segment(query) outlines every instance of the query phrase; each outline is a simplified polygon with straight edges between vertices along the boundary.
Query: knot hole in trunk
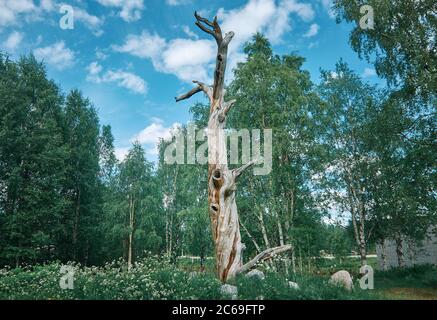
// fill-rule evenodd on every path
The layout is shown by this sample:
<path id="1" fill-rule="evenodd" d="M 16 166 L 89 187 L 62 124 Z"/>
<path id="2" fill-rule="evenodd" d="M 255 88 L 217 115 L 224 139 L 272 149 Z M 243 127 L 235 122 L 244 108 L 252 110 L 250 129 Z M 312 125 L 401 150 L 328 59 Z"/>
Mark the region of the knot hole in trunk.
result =
<path id="1" fill-rule="evenodd" d="M 212 212 L 215 214 L 218 212 L 219 208 L 217 204 L 212 204 L 211 207 Z"/>
<path id="2" fill-rule="evenodd" d="M 216 189 L 220 189 L 223 183 L 222 174 L 222 173 L 220 169 L 215 169 L 212 173 L 212 181 Z"/>

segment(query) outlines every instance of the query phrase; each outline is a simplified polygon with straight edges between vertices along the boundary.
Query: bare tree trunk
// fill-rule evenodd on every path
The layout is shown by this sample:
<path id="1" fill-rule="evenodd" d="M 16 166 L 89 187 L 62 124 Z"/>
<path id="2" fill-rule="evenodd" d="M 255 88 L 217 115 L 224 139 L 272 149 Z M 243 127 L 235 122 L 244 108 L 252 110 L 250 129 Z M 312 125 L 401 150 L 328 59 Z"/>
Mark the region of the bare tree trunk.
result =
<path id="1" fill-rule="evenodd" d="M 266 248 L 270 248 L 270 241 L 269 241 L 265 225 L 264 218 L 264 210 L 259 204 L 255 204 L 255 208 L 256 208 L 255 214 L 258 220 L 265 247 Z M 250 191 L 253 192 L 253 186 L 252 179 L 250 179 L 249 186 Z"/>
<path id="2" fill-rule="evenodd" d="M 360 252 L 361 264 L 362 266 L 367 265 L 367 243 L 365 235 L 365 225 L 366 219 L 365 221 L 366 216 L 365 201 L 363 197 L 360 198 L 362 198 L 360 202 L 360 229 L 359 227 L 360 233 Z M 364 194 L 364 189 L 363 192 Z"/>
<path id="3" fill-rule="evenodd" d="M 129 209 L 130 210 L 129 215 L 129 234 L 128 253 L 128 270 L 132 269 L 133 255 L 133 244 L 134 224 L 134 201 L 133 196 L 130 196 L 130 200 Z"/>
<path id="4" fill-rule="evenodd" d="M 165 218 L 165 232 L 166 250 L 166 255 L 169 256 L 170 256 L 169 251 L 169 218 L 168 209 L 166 209 Z"/>
<path id="5" fill-rule="evenodd" d="M 355 238 L 357 245 L 359 249 L 361 265 L 363 266 L 367 264 L 366 240 L 365 237 L 365 213 L 363 203 L 360 208 L 359 217 L 357 217 L 357 213 L 356 211 L 354 199 L 357 200 L 356 194 L 353 185 L 352 187 L 352 182 L 349 182 L 349 186 L 348 195 L 350 207 L 351 215 Z M 357 218 L 360 222 L 360 226 L 357 225 Z"/>
<path id="6" fill-rule="evenodd" d="M 251 240 L 255 247 L 258 253 L 262 252 L 260 247 L 254 238 L 250 233 L 244 224 L 240 221 L 240 224 L 243 229 Z"/>
<path id="7" fill-rule="evenodd" d="M 362 220 L 360 223 L 360 256 L 361 264 L 362 266 L 367 265 L 367 260 L 366 243 L 364 231 L 364 223 Z"/>
<path id="8" fill-rule="evenodd" d="M 214 83 L 212 87 L 197 81 L 192 81 L 198 86 L 185 94 L 176 98 L 176 101 L 187 99 L 199 92 L 203 92 L 208 96 L 210 103 L 210 114 L 208 124 L 208 197 L 209 208 L 212 232 L 215 248 L 216 271 L 220 280 L 224 282 L 234 277 L 240 272 L 248 270 L 261 260 L 265 260 L 287 248 L 278 247 L 269 249 L 259 254 L 243 267 L 242 252 L 244 246 L 241 242 L 240 226 L 235 197 L 237 179 L 245 170 L 256 162 L 252 161 L 237 169 L 232 170 L 228 169 L 225 128 L 227 114 L 234 104 L 235 100 L 224 102 L 224 80 L 227 61 L 228 46 L 234 35 L 232 31 L 223 35 L 216 16 L 212 22 L 201 17 L 195 12 L 196 24 L 203 31 L 213 36 L 217 44 L 217 50 L 216 65 L 214 75 Z"/>
<path id="9" fill-rule="evenodd" d="M 401 235 L 397 235 L 395 239 L 396 247 L 396 251 L 398 262 L 398 266 L 401 268 L 405 267 L 405 265 L 403 253 L 403 246 L 402 239 Z"/>
<path id="10" fill-rule="evenodd" d="M 294 247 L 293 240 L 290 236 L 290 230 L 293 224 L 294 215 L 295 209 L 295 193 L 293 188 L 287 193 L 288 195 L 287 208 L 287 212 L 285 222 L 285 238 L 287 243 L 291 244 L 292 247 L 291 252 L 291 257 L 292 269 L 293 273 L 296 273 L 296 260 Z M 287 268 L 287 275 L 288 273 L 288 267 Z M 286 260 L 288 266 L 288 260 L 287 261 Z"/>
<path id="11" fill-rule="evenodd" d="M 299 247 L 299 263 L 300 273 L 303 273 L 303 263 L 301 250 Z"/>
<path id="12" fill-rule="evenodd" d="M 167 241 L 167 251 L 168 257 L 173 257 L 173 224 L 174 214 L 176 210 L 176 208 L 174 207 L 177 194 L 177 182 L 179 171 L 179 167 L 177 164 L 175 169 L 176 171 L 173 182 L 173 187 L 172 189 L 173 195 L 171 198 L 171 205 L 168 216 L 168 220 L 166 223 L 168 230 Z"/>
<path id="13" fill-rule="evenodd" d="M 258 215 L 258 219 L 259 221 L 260 227 L 264 242 L 266 248 L 269 248 L 270 246 L 270 241 L 269 241 L 265 225 L 264 221 L 263 212 L 263 211 L 260 210 Z"/>
<path id="14" fill-rule="evenodd" d="M 385 240 L 384 238 L 379 241 L 379 244 L 381 248 L 381 269 L 384 271 L 388 270 L 387 269 L 387 258 L 386 253 Z"/>
<path id="15" fill-rule="evenodd" d="M 408 251 L 410 260 L 413 267 L 416 265 L 416 247 L 415 242 L 411 239 L 410 239 L 407 241 L 408 245 Z"/>
<path id="16" fill-rule="evenodd" d="M 76 199 L 75 212 L 73 228 L 73 257 L 76 262 L 77 260 L 77 249 L 78 235 L 79 221 L 80 215 L 81 195 L 80 189 L 79 188 L 77 194 Z"/>

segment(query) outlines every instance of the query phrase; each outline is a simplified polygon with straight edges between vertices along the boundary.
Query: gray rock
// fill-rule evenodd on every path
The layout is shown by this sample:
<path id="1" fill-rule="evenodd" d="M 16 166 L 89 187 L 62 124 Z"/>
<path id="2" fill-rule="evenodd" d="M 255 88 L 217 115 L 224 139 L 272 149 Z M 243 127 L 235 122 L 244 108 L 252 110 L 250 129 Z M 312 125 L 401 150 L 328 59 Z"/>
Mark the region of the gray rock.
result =
<path id="1" fill-rule="evenodd" d="M 231 297 L 232 300 L 236 300 L 238 296 L 238 289 L 236 286 L 228 285 L 230 284 L 225 284 L 221 286 L 220 290 L 222 295 L 226 297 Z"/>
<path id="2" fill-rule="evenodd" d="M 295 282 L 289 281 L 288 283 L 289 287 L 295 289 L 295 290 L 299 290 L 300 289 L 299 285 Z"/>
<path id="3" fill-rule="evenodd" d="M 246 277 L 249 278 L 253 277 L 257 277 L 262 280 L 266 279 L 265 278 L 265 276 L 263 272 L 259 270 L 255 269 L 251 271 L 246 274 Z"/>
<path id="4" fill-rule="evenodd" d="M 330 284 L 336 285 L 344 288 L 350 292 L 353 288 L 353 283 L 352 278 L 348 271 L 344 270 L 341 270 L 332 275 L 329 281 Z"/>

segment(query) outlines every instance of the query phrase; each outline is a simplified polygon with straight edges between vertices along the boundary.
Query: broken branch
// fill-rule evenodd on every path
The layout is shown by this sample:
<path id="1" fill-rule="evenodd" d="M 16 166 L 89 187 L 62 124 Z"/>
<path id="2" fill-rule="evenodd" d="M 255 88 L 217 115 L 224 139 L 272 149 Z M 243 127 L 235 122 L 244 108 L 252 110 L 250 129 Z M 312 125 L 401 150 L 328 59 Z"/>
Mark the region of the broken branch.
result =
<path id="1" fill-rule="evenodd" d="M 256 159 L 258 160 L 254 160 L 250 161 L 244 165 L 238 168 L 233 170 L 235 178 L 237 178 L 246 170 L 252 166 L 262 160 L 260 159 Z"/>
<path id="2" fill-rule="evenodd" d="M 226 120 L 226 116 L 229 111 L 236 102 L 235 98 L 234 100 L 228 101 L 229 102 L 224 102 L 223 110 L 221 112 L 219 116 L 219 121 L 222 122 Z"/>
<path id="3" fill-rule="evenodd" d="M 229 111 L 233 106 L 236 102 L 236 100 L 234 99 L 232 100 L 231 100 L 227 102 L 226 101 L 223 109 L 223 115 L 226 116 Z"/>
<path id="4" fill-rule="evenodd" d="M 284 246 L 280 246 L 272 248 L 267 249 L 260 253 L 247 263 L 242 266 L 237 272 L 237 274 L 243 273 L 248 271 L 255 267 L 258 262 L 267 260 L 278 254 L 291 250 L 292 250 L 292 246 L 290 245 L 282 245 Z"/>
<path id="5" fill-rule="evenodd" d="M 221 29 L 217 21 L 217 17 L 215 17 L 213 22 L 209 21 L 209 20 L 202 17 L 195 12 L 195 17 L 197 21 L 195 23 L 201 30 L 207 33 L 212 35 L 216 40 L 219 45 L 220 45 L 223 40 Z M 212 30 L 206 27 L 205 25 L 209 26 L 213 28 Z"/>
<path id="6" fill-rule="evenodd" d="M 190 98 L 192 96 L 197 93 L 202 91 L 207 95 L 210 100 L 212 99 L 212 88 L 208 86 L 201 82 L 194 80 L 193 83 L 197 84 L 197 87 L 194 88 L 188 92 L 187 93 L 175 98 L 176 102 Z"/>

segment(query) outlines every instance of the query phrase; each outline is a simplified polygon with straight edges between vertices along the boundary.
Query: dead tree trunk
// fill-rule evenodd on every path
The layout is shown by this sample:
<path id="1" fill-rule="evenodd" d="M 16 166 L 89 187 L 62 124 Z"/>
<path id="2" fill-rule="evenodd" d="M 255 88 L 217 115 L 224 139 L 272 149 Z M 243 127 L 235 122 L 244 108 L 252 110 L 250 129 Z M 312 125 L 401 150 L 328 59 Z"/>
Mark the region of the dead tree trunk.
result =
<path id="1" fill-rule="evenodd" d="M 227 60 L 228 46 L 234 35 L 232 31 L 223 35 L 216 16 L 213 21 L 203 18 L 195 12 L 196 24 L 200 29 L 214 37 L 218 47 L 217 51 L 216 64 L 214 75 L 214 83 L 212 87 L 197 81 L 193 81 L 197 86 L 186 94 L 176 98 L 176 101 L 187 99 L 199 92 L 203 92 L 208 96 L 210 103 L 210 113 L 208 125 L 208 201 L 212 232 L 215 248 L 216 271 L 220 281 L 225 282 L 234 277 L 239 273 L 249 270 L 259 261 L 267 259 L 280 252 L 287 251 L 289 246 L 283 246 L 275 248 L 270 248 L 259 254 L 252 260 L 243 266 L 242 255 L 243 245 L 241 241 L 239 218 L 235 199 L 236 181 L 241 174 L 256 161 L 251 161 L 240 168 L 232 170 L 228 169 L 227 162 L 226 137 L 225 133 L 226 117 L 236 100 L 224 102 L 224 82 Z"/>

